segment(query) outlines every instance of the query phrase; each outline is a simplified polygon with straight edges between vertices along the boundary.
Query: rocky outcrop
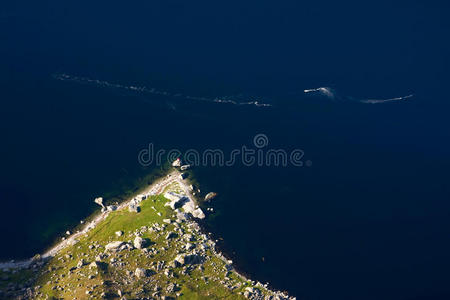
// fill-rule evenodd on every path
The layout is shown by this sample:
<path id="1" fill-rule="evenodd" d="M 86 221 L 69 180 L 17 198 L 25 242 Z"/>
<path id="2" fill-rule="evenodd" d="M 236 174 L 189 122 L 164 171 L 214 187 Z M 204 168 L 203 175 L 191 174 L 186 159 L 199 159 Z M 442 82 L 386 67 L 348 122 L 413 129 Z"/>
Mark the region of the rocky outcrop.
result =
<path id="1" fill-rule="evenodd" d="M 191 215 L 187 213 L 183 212 L 177 212 L 176 218 L 176 222 L 179 223 L 187 221 L 191 219 Z"/>
<path id="2" fill-rule="evenodd" d="M 174 192 L 166 192 L 163 196 L 171 201 L 177 201 L 184 197 L 183 195 L 178 194 Z"/>
<path id="3" fill-rule="evenodd" d="M 117 210 L 117 206 L 115 205 L 110 205 L 106 207 L 107 210 L 111 212 L 112 211 L 116 211 Z"/>
<path id="4" fill-rule="evenodd" d="M 177 158 L 176 160 L 172 162 L 172 166 L 175 167 L 180 167 L 182 163 L 180 158 Z"/>
<path id="5" fill-rule="evenodd" d="M 204 200 L 204 201 L 208 202 L 212 200 L 217 197 L 217 193 L 213 192 L 208 193 L 205 197 Z"/>
<path id="6" fill-rule="evenodd" d="M 128 210 L 131 212 L 139 213 L 141 210 L 140 206 L 138 206 L 138 205 L 134 203 L 130 203 L 128 207 Z"/>
<path id="7" fill-rule="evenodd" d="M 192 166 L 188 164 L 185 165 L 182 165 L 180 168 L 181 171 L 183 171 L 187 170 Z"/>
<path id="8" fill-rule="evenodd" d="M 179 254 L 181 255 L 177 255 L 174 260 L 174 264 L 177 268 L 178 267 L 186 265 L 202 264 L 204 260 L 205 259 L 201 256 L 196 254 Z"/>
<path id="9" fill-rule="evenodd" d="M 200 219 L 204 219 L 205 218 L 205 214 L 203 212 L 200 208 L 195 209 L 192 213 L 193 217 Z"/>
<path id="10" fill-rule="evenodd" d="M 169 206 L 173 209 L 181 208 L 183 209 L 185 213 L 191 214 L 193 217 L 201 219 L 205 218 L 205 215 L 201 209 L 197 207 L 192 199 L 186 196 L 177 194 L 172 192 L 168 192 L 164 194 L 164 197 L 172 201 L 166 203 L 165 205 Z"/>
<path id="11" fill-rule="evenodd" d="M 168 192 L 164 194 L 164 197 L 170 200 L 170 202 L 168 202 L 164 205 L 169 206 L 173 209 L 179 208 L 177 207 L 180 206 L 180 203 L 186 200 L 186 197 L 173 192 Z"/>
<path id="12" fill-rule="evenodd" d="M 105 207 L 103 203 L 103 199 L 102 197 L 98 197 L 96 198 L 95 198 L 94 202 L 99 205 L 103 208 Z"/>

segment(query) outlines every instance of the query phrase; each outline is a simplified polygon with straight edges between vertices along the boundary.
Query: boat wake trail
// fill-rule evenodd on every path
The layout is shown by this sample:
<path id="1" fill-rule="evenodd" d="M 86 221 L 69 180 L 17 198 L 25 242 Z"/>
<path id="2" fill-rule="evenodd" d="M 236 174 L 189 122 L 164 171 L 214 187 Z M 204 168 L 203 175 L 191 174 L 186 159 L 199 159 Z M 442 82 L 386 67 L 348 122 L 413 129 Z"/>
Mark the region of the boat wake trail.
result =
<path id="1" fill-rule="evenodd" d="M 159 90 L 155 88 L 143 86 L 125 85 L 101 80 L 75 76 L 63 73 L 56 73 L 51 76 L 57 80 L 74 82 L 80 84 L 88 84 L 102 88 L 106 88 L 122 90 L 144 94 L 151 95 L 156 95 L 184 100 L 224 104 L 229 104 L 239 106 L 269 107 L 273 105 L 266 103 L 262 103 L 249 97 L 241 101 L 242 95 L 234 96 L 218 97 L 214 98 L 185 95 L 181 93 L 171 93 L 173 92 Z"/>
<path id="2" fill-rule="evenodd" d="M 360 100 L 361 103 L 374 104 L 384 103 L 386 102 L 399 101 L 406 100 L 411 98 L 415 95 L 413 94 L 411 94 L 406 96 L 393 98 L 387 99 L 368 99 Z"/>
<path id="3" fill-rule="evenodd" d="M 345 101 L 352 102 L 357 102 L 367 104 L 378 104 L 396 101 L 402 101 L 407 100 L 415 96 L 411 94 L 405 96 L 385 99 L 359 99 L 351 97 L 339 95 L 335 90 L 329 87 L 320 87 L 313 89 L 305 89 L 304 92 L 306 94 L 319 95 L 327 98 L 331 100 Z"/>
<path id="4" fill-rule="evenodd" d="M 127 85 L 116 83 L 112 83 L 107 81 L 76 76 L 63 73 L 56 73 L 51 75 L 55 80 L 73 82 L 79 84 L 91 85 L 97 87 L 127 91 L 147 95 L 153 95 L 166 97 L 175 100 L 201 102 L 210 103 L 225 104 L 239 106 L 271 107 L 273 105 L 266 102 L 270 102 L 265 97 L 263 103 L 260 96 L 258 98 L 241 94 L 231 96 L 215 97 L 205 97 L 189 95 L 156 89 L 157 88 L 143 86 Z M 357 102 L 365 104 L 379 104 L 397 101 L 404 101 L 414 97 L 414 93 L 406 96 L 384 99 L 363 99 L 340 95 L 335 89 L 328 87 L 318 87 L 320 88 L 308 89 L 303 90 L 303 93 L 309 96 L 318 96 L 323 97 L 332 101 L 341 102 Z"/>

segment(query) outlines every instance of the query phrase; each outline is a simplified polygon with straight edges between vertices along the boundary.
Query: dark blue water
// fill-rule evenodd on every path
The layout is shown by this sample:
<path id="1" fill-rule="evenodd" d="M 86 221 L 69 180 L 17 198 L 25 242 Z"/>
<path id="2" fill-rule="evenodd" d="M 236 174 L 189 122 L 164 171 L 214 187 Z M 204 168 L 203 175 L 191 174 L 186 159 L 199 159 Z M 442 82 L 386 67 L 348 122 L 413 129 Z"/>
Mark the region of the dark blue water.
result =
<path id="1" fill-rule="evenodd" d="M 261 132 L 269 137 L 269 149 L 304 149 L 305 159 L 313 162 L 311 167 L 244 167 L 241 163 L 231 167 L 196 167 L 195 175 L 203 191 L 217 191 L 220 195 L 213 204 L 217 213 L 209 215 L 205 225 L 225 241 L 221 245 L 246 274 L 305 299 L 450 299 L 449 279 L 450 189 L 447 178 L 450 157 L 447 84 L 449 61 L 447 6 L 444 1 L 376 3 L 317 1 L 313 3 L 259 1 L 243 3 L 186 2 L 76 3 L 17 1 L 0 7 L 0 126 L 2 142 L 0 149 L 0 223 L 4 240 L 10 245 L 0 249 L 1 259 L 28 257 L 44 249 L 60 234 L 96 209 L 92 199 L 101 195 L 113 202 L 152 180 L 145 176 L 161 168 L 154 165 L 143 167 L 137 161 L 138 152 L 152 143 L 159 149 L 220 148 L 226 153 L 243 145 L 252 146 L 252 138 Z M 334 99 L 317 95 L 305 95 L 302 90 L 330 86 L 337 95 Z M 357 102 L 362 99 L 385 99 L 414 94 L 411 99 L 371 105 Z M 238 105 L 210 102 L 217 97 L 243 103 L 256 100 L 273 106 Z M 146 86 L 145 92 L 131 91 L 129 86 Z M 71 80 L 58 80 L 63 73 Z"/>

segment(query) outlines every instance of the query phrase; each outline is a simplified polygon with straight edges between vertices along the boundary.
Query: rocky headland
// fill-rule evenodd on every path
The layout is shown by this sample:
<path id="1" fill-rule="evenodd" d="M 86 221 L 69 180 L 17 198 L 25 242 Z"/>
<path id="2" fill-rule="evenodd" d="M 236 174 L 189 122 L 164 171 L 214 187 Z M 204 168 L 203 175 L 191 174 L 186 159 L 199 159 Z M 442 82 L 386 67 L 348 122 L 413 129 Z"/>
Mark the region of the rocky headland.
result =
<path id="1" fill-rule="evenodd" d="M 102 198 L 96 198 L 94 202 L 102 207 L 100 214 L 96 216 L 81 229 L 73 233 L 67 232 L 61 242 L 41 255 L 37 255 L 29 260 L 0 263 L 0 299 L 213 299 L 295 299 L 286 294 L 269 289 L 268 285 L 245 278 L 234 269 L 233 262 L 216 250 L 216 243 L 199 225 L 197 220 L 205 218 L 205 213 L 198 205 L 194 195 L 197 191 L 179 171 L 183 165 L 175 163 L 173 171 L 150 186 L 146 191 L 119 205 L 105 206 Z M 210 201 L 218 194 L 208 193 L 204 201 Z"/>

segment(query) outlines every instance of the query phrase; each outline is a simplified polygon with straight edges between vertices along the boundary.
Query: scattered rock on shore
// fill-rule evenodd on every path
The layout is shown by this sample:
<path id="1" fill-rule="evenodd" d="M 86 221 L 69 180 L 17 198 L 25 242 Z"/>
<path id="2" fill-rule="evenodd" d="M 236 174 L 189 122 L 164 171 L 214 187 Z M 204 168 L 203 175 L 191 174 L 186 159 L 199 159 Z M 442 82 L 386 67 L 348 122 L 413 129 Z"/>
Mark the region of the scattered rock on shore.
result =
<path id="1" fill-rule="evenodd" d="M 181 171 L 184 171 L 190 168 L 192 166 L 188 164 L 185 165 L 182 165 L 180 168 Z"/>
<path id="2" fill-rule="evenodd" d="M 129 204 L 128 208 L 130 212 L 134 212 L 139 213 L 141 210 L 140 206 L 136 205 L 138 204 L 130 203 L 130 206 Z"/>
<path id="3" fill-rule="evenodd" d="M 110 205 L 105 208 L 109 211 L 116 211 L 117 210 L 117 206 L 115 205 Z"/>
<path id="4" fill-rule="evenodd" d="M 213 192 L 208 193 L 205 197 L 204 200 L 208 202 L 212 200 L 216 197 L 217 197 L 217 193 Z"/>
<path id="5" fill-rule="evenodd" d="M 192 215 L 196 218 L 200 219 L 204 219 L 205 218 L 205 214 L 203 212 L 200 208 L 198 208 L 192 212 Z"/>
<path id="6" fill-rule="evenodd" d="M 113 241 L 115 242 L 108 243 L 105 247 L 106 250 L 111 251 L 118 251 L 120 247 L 124 245 L 125 243 L 121 241 Z"/>

